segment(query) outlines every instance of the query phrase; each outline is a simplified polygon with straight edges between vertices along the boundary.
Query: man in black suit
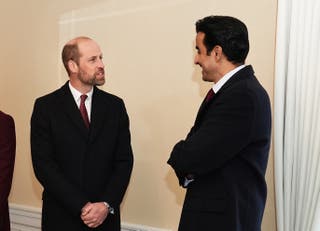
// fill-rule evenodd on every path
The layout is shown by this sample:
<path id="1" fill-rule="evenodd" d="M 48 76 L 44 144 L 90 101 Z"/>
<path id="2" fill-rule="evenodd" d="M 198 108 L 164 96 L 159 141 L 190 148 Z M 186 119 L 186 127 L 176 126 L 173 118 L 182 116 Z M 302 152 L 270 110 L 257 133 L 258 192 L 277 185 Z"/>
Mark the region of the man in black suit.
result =
<path id="1" fill-rule="evenodd" d="M 31 120 L 31 146 L 33 165 L 36 177 L 43 186 L 42 230 L 49 231 L 70 231 L 87 230 L 120 231 L 120 213 L 119 208 L 129 182 L 133 163 L 133 156 L 130 142 L 129 121 L 123 101 L 119 98 L 103 91 L 96 87 L 104 84 L 105 78 L 101 51 L 98 45 L 92 39 L 85 37 L 78 37 L 65 44 L 62 53 L 62 59 L 69 76 L 69 81 L 59 89 L 36 100 Z"/>
<path id="2" fill-rule="evenodd" d="M 11 189 L 15 158 L 16 145 L 15 126 L 13 118 L 11 116 L 0 111 L 0 231 L 10 231 L 10 224 L 8 204 L 8 197 Z"/>
<path id="3" fill-rule="evenodd" d="M 236 18 L 225 16 L 208 16 L 196 22 L 196 46 L 197 52 L 194 62 L 202 68 L 202 80 L 215 83 L 200 107 L 195 123 L 185 140 L 178 142 L 174 147 L 168 162 L 175 171 L 181 185 L 187 189 L 179 226 L 179 231 L 215 230 L 220 231 L 261 231 L 261 223 L 266 200 L 267 190 L 264 176 L 267 166 L 271 129 L 271 113 L 269 97 L 254 75 L 253 67 L 244 65 L 249 49 L 248 35 L 246 26 Z"/>

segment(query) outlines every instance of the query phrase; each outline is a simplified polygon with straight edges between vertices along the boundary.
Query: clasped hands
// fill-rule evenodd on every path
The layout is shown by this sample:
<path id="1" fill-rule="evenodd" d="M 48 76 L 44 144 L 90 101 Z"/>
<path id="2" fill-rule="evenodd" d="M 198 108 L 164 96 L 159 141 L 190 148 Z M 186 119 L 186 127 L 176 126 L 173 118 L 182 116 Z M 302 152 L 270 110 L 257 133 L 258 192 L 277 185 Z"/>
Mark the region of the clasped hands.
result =
<path id="1" fill-rule="evenodd" d="M 98 202 L 94 203 L 89 202 L 82 208 L 81 213 L 81 218 L 86 225 L 91 228 L 95 228 L 102 224 L 104 220 L 105 220 L 109 212 L 109 211 L 106 205 L 102 202 Z"/>

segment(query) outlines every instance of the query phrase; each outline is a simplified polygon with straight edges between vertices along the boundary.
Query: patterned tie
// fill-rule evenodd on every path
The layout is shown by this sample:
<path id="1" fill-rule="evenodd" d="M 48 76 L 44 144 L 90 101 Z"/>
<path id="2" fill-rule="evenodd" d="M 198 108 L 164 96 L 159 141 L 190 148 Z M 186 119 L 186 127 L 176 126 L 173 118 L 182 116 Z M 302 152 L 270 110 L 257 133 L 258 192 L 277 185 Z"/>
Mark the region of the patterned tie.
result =
<path id="1" fill-rule="evenodd" d="M 80 107 L 81 108 L 79 108 L 84 122 L 86 127 L 89 128 L 89 120 L 88 115 L 85 104 L 85 101 L 88 96 L 86 95 L 81 95 L 80 98 L 81 98 Z"/>
<path id="2" fill-rule="evenodd" d="M 207 103 L 212 99 L 215 94 L 212 88 L 208 91 L 208 92 L 206 96 L 205 101 Z"/>

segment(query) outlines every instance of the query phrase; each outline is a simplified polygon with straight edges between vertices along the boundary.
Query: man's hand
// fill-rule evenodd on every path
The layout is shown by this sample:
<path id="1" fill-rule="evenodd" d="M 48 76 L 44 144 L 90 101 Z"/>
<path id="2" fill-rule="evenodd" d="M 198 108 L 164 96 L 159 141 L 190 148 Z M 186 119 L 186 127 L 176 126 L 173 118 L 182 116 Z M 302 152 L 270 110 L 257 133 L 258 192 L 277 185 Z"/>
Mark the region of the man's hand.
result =
<path id="1" fill-rule="evenodd" d="M 86 225 L 91 228 L 95 228 L 102 224 L 103 222 L 106 218 L 109 212 L 108 209 L 103 202 L 99 202 L 93 203 L 88 202 L 82 209 L 81 212 L 81 218 Z"/>

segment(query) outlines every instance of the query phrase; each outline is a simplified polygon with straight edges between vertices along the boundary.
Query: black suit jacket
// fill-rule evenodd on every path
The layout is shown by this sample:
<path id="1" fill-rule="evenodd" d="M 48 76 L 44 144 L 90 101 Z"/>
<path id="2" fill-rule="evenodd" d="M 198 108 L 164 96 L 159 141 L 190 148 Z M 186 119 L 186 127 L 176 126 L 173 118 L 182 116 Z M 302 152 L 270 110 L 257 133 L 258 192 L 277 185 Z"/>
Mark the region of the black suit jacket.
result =
<path id="1" fill-rule="evenodd" d="M 116 210 L 114 215 L 109 214 L 104 223 L 95 230 L 120 230 L 120 213 L 119 208 L 128 184 L 133 164 L 133 158 L 130 141 L 129 122 L 125 107 L 122 100 L 95 87 L 92 100 L 90 129 L 86 129 L 79 110 L 69 89 L 68 82 L 63 87 L 50 94 L 37 99 L 35 103 L 31 121 L 31 145 L 33 165 L 36 176 L 44 188 L 43 197 L 42 222 L 42 229 L 56 231 L 90 230 L 83 223 L 80 217 L 80 211 L 87 202 L 95 202 L 106 201 Z"/>
<path id="2" fill-rule="evenodd" d="M 15 128 L 14 120 L 11 116 L 4 113 L 0 111 L 0 231 L 10 231 L 10 225 L 8 205 L 8 197 L 10 192 L 12 181 L 14 166 L 16 145 Z"/>
<path id="3" fill-rule="evenodd" d="M 168 161 L 175 171 L 181 185 L 188 173 L 194 175 L 195 180 L 188 185 L 179 227 L 181 231 L 213 230 L 226 231 L 256 231 L 260 230 L 267 192 L 266 185 L 264 177 L 267 165 L 270 142 L 271 126 L 271 114 L 269 98 L 266 92 L 255 77 L 251 66 L 246 66 L 228 80 L 209 103 L 203 103 L 200 108 L 194 125 L 186 139 L 176 144 Z"/>

